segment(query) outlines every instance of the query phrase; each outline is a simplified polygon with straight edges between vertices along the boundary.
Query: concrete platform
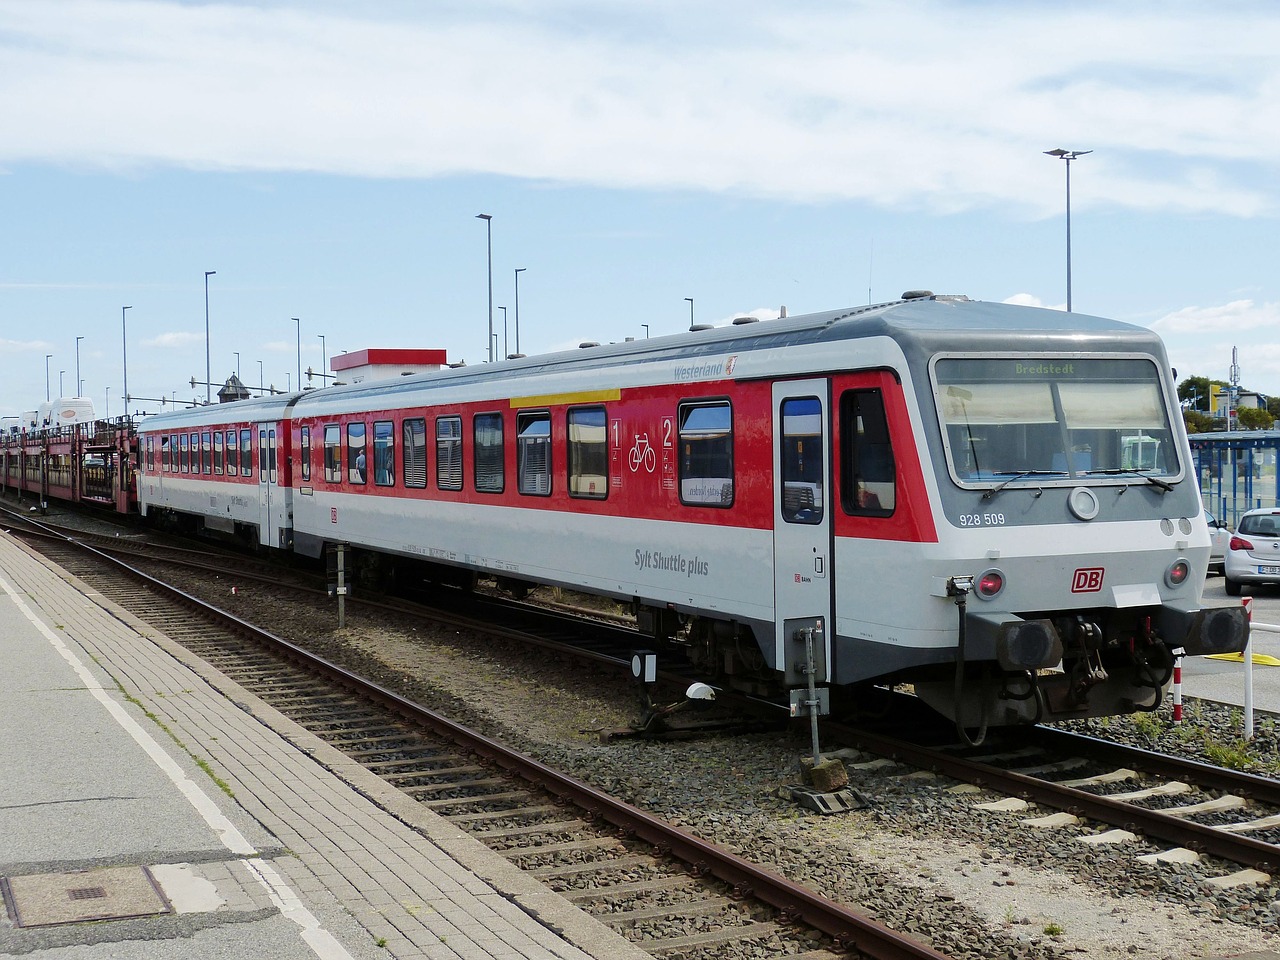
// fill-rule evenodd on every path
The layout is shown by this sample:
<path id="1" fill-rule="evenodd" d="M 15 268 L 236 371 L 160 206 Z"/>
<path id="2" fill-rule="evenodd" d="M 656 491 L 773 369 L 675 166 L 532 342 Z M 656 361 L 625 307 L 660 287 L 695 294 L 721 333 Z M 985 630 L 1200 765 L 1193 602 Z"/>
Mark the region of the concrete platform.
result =
<path id="1" fill-rule="evenodd" d="M 551 960 L 640 960 L 648 956 L 477 842 L 338 753 L 205 664 L 0 532 L 0 894 L 0 953 L 80 960 L 222 958 L 356 960 L 391 958 Z"/>

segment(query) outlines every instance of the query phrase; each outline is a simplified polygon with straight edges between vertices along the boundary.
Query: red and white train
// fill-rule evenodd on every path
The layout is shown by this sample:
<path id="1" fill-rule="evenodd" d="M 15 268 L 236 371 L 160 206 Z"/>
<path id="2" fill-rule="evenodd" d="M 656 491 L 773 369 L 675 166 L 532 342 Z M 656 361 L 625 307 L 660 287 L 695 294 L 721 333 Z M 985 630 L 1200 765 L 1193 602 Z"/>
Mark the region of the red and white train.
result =
<path id="1" fill-rule="evenodd" d="M 443 580 L 489 575 L 508 587 L 553 584 L 630 602 L 655 642 L 681 643 L 711 679 L 757 693 L 803 688 L 812 645 L 819 685 L 830 690 L 909 681 L 929 704 L 967 726 L 1150 710 L 1163 698 L 1176 647 L 1191 655 L 1242 650 L 1248 630 L 1242 611 L 1199 606 L 1210 545 L 1171 373 L 1161 341 L 1146 329 L 1088 316 L 919 293 L 888 304 L 733 326 L 162 414 L 141 424 L 138 502 L 143 515 L 173 515 L 280 550 L 318 557 L 328 544 L 348 544 L 368 570 Z"/>

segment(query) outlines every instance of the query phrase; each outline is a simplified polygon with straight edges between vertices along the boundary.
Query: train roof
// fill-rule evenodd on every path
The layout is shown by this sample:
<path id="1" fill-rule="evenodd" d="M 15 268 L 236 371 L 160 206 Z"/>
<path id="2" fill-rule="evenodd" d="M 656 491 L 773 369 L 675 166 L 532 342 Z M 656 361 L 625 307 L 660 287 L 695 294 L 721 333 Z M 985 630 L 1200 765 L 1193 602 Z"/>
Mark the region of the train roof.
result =
<path id="1" fill-rule="evenodd" d="M 591 343 L 577 349 L 384 379 L 214 405 L 159 415 L 148 420 L 143 429 L 178 429 L 207 423 L 280 419 L 294 406 L 300 414 L 320 414 L 331 404 L 343 410 L 386 405 L 388 397 L 429 387 L 464 386 L 497 378 L 534 378 L 564 372 L 653 363 L 696 366 L 700 360 L 805 345 L 822 348 L 841 342 L 881 337 L 897 342 L 906 356 L 924 356 L 941 350 L 1016 351 L 1021 345 L 1038 353 L 1087 350 L 1145 352 L 1164 358 L 1160 337 L 1146 328 L 1095 316 L 1020 305 L 971 300 L 966 297 L 923 294 L 892 302 L 761 321 L 737 321 L 728 325 L 639 340 L 602 345 Z"/>

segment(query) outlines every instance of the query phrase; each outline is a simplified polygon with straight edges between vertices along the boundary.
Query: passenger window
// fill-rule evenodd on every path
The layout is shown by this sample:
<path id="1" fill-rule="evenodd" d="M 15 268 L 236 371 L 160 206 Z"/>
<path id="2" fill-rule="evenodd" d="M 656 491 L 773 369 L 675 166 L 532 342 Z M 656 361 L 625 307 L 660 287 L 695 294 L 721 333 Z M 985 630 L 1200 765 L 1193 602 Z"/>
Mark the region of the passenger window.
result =
<path id="1" fill-rule="evenodd" d="M 781 434 L 782 516 L 786 523 L 820 524 L 824 516 L 824 489 L 825 459 L 823 447 L 822 403 L 817 397 L 784 399 L 781 405 Z"/>
<path id="2" fill-rule="evenodd" d="M 850 515 L 887 516 L 893 513 L 896 503 L 896 468 L 882 394 L 879 389 L 846 390 L 841 396 L 840 409 L 842 463 L 841 476 L 841 501 L 843 510 Z"/>
<path id="3" fill-rule="evenodd" d="M 222 431 L 218 431 L 213 434 L 213 465 L 215 475 L 224 475 L 224 459 L 223 436 Z"/>
<path id="4" fill-rule="evenodd" d="M 395 483 L 395 472 L 394 425 L 392 421 L 375 421 L 373 442 L 374 474 L 375 485 L 390 486 Z"/>
<path id="5" fill-rule="evenodd" d="M 155 466 L 154 447 L 154 436 L 148 436 L 146 443 L 146 465 L 148 471 L 154 471 Z"/>
<path id="6" fill-rule="evenodd" d="M 404 486 L 410 488 L 425 488 L 427 483 L 427 452 L 424 419 L 417 418 L 403 421 L 402 427 Z"/>
<path id="7" fill-rule="evenodd" d="M 240 454 L 241 476 L 246 478 L 252 476 L 252 430 L 249 428 L 245 428 L 240 431 Z"/>
<path id="8" fill-rule="evenodd" d="M 179 437 L 179 468 L 181 473 L 189 473 L 189 439 L 187 434 L 181 434 Z"/>
<path id="9" fill-rule="evenodd" d="M 326 482 L 337 483 L 341 481 L 340 455 L 340 427 L 334 423 L 324 426 L 324 469 Z"/>
<path id="10" fill-rule="evenodd" d="M 259 429 L 258 436 L 258 474 L 260 483 L 265 483 L 267 479 L 268 462 L 267 449 L 267 433 L 265 429 Z"/>
<path id="11" fill-rule="evenodd" d="M 212 445 L 210 432 L 204 432 L 201 436 L 201 460 L 202 472 L 205 474 L 212 474 L 213 470 Z"/>
<path id="12" fill-rule="evenodd" d="M 474 486 L 477 492 L 502 493 L 505 485 L 504 469 L 503 426 L 501 413 L 475 415 L 473 423 Z"/>
<path id="13" fill-rule="evenodd" d="M 226 445 L 227 467 L 226 472 L 228 476 L 237 476 L 239 472 L 239 452 L 237 438 L 237 433 L 234 429 L 226 431 Z"/>
<path id="14" fill-rule="evenodd" d="M 605 407 L 598 407 L 569 409 L 567 416 L 567 428 L 569 491 L 571 498 L 606 499 L 608 490 L 608 452 Z"/>
<path id="15" fill-rule="evenodd" d="M 545 496 L 551 493 L 551 472 L 552 468 L 550 418 L 549 412 L 518 414 L 517 421 L 518 488 L 520 494 Z"/>
<path id="16" fill-rule="evenodd" d="M 311 453 L 310 430 L 309 426 L 302 426 L 300 433 L 300 455 L 301 477 L 302 481 L 309 481 L 311 476 L 311 463 L 310 459 Z"/>
<path id="17" fill-rule="evenodd" d="M 268 434 L 269 479 L 272 484 L 278 484 L 277 457 L 277 434 L 275 429 L 269 429 Z"/>
<path id="18" fill-rule="evenodd" d="M 443 490 L 462 490 L 462 461 L 461 418 L 454 416 L 438 418 L 436 422 L 437 430 L 436 448 L 437 466 L 437 487 Z"/>
<path id="19" fill-rule="evenodd" d="M 367 483 L 366 462 L 366 425 L 362 422 L 347 423 L 347 458 L 348 482 L 355 484 L 363 484 Z"/>
<path id="20" fill-rule="evenodd" d="M 680 502 L 689 505 L 728 507 L 734 503 L 734 469 L 732 411 L 728 400 L 706 403 L 682 403 L 678 410 Z"/>
<path id="21" fill-rule="evenodd" d="M 161 448 L 161 468 L 162 472 L 171 472 L 172 468 L 170 437 L 167 435 L 162 435 L 160 444 Z"/>

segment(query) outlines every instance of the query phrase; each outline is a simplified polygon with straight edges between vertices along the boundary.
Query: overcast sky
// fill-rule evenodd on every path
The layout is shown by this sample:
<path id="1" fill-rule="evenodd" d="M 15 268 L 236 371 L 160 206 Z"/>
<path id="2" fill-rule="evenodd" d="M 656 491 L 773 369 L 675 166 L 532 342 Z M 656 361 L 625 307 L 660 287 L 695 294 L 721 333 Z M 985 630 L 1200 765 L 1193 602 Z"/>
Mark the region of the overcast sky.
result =
<path id="1" fill-rule="evenodd" d="M 118 415 L 126 370 L 134 397 L 204 397 L 207 270 L 210 377 L 285 386 L 338 351 L 375 347 L 440 347 L 471 364 L 515 349 L 515 269 L 520 273 L 519 350 L 527 353 L 687 329 L 691 297 L 697 322 L 814 311 L 891 299 L 913 287 L 1064 308 L 1066 164 L 1042 153 L 1057 147 L 1092 152 L 1071 164 L 1073 309 L 1154 327 L 1166 340 L 1179 374 L 1226 379 L 1236 346 L 1244 387 L 1280 395 L 1280 299 L 1276 276 L 1280 98 L 1280 7 L 1270 3 L 812 2 L 365 2 L 233 3 L 0 0 L 0 412 L 19 413 L 51 395 L 75 393 L 77 355 L 85 393 Z M 490 229 L 497 345 L 487 342 Z"/>

